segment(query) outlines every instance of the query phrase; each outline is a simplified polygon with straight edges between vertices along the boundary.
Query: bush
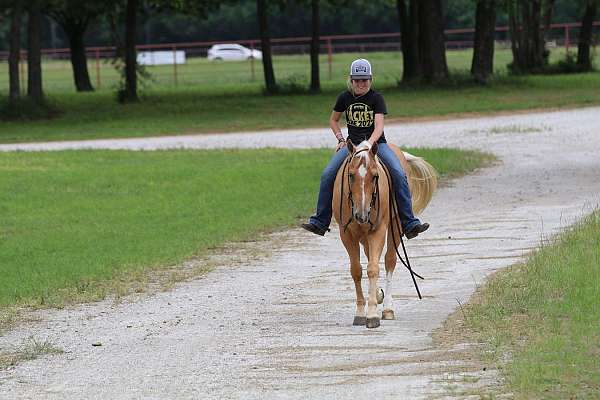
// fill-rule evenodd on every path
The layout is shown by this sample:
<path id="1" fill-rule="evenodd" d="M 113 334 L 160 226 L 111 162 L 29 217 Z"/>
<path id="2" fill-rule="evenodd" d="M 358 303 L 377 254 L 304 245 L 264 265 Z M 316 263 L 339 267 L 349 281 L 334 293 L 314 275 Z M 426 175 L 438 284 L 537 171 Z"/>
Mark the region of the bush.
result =
<path id="1" fill-rule="evenodd" d="M 584 66 L 577 63 L 577 57 L 575 53 L 568 51 L 563 59 L 554 64 L 548 64 L 541 68 L 530 71 L 528 72 L 532 74 L 543 74 L 547 75 L 558 74 L 571 74 L 589 72 L 591 71 Z M 506 66 L 512 74 L 523 74 L 523 72 L 516 70 L 512 62 Z"/>
<path id="2" fill-rule="evenodd" d="M 567 52 L 564 59 L 560 60 L 557 64 L 549 65 L 544 72 L 548 74 L 566 74 L 588 72 L 590 71 L 584 66 L 577 63 L 577 56 L 573 53 Z"/>

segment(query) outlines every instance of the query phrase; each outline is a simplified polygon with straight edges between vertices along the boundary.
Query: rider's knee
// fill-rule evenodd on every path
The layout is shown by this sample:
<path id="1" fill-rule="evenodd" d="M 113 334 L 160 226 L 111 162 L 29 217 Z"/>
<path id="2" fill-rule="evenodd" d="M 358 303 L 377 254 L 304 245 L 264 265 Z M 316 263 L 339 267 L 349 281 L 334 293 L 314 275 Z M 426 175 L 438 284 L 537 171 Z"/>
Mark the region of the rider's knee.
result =
<path id="1" fill-rule="evenodd" d="M 335 171 L 332 169 L 326 168 L 323 172 L 321 176 L 321 183 L 331 184 L 332 185 L 335 179 L 337 171 Z"/>

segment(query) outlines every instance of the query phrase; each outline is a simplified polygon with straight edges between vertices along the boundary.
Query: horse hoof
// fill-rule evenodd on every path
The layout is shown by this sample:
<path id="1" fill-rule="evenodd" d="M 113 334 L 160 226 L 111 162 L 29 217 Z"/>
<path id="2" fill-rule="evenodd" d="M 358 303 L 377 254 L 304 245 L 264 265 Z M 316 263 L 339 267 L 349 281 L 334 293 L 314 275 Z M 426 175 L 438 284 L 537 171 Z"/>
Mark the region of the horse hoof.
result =
<path id="1" fill-rule="evenodd" d="M 353 325 L 356 326 L 365 326 L 367 322 L 367 321 L 366 317 L 362 316 L 355 316 L 354 318 Z"/>
<path id="2" fill-rule="evenodd" d="M 369 328 L 376 328 L 380 326 L 380 319 L 377 317 L 373 318 L 367 318 L 366 321 L 366 327 Z"/>
<path id="3" fill-rule="evenodd" d="M 395 318 L 394 311 L 392 310 L 383 310 L 382 315 L 382 319 L 385 320 L 394 320 Z"/>

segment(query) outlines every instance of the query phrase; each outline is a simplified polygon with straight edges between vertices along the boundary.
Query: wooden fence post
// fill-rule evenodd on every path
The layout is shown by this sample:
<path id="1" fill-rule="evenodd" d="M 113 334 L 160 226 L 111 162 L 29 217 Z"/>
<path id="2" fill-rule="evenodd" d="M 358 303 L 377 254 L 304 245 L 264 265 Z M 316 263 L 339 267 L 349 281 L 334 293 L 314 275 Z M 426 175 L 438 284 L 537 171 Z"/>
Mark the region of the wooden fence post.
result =
<path id="1" fill-rule="evenodd" d="M 328 70 L 329 80 L 332 80 L 332 47 L 331 38 L 328 38 L 327 40 L 328 54 Z"/>
<path id="2" fill-rule="evenodd" d="M 98 48 L 97 47 L 95 52 L 96 64 L 96 73 L 97 89 L 99 89 L 101 88 L 101 84 L 100 65 L 100 49 Z"/>
<path id="3" fill-rule="evenodd" d="M 250 59 L 251 69 L 251 80 L 254 81 L 255 81 L 255 74 L 254 55 L 253 57 L 254 51 L 254 41 L 251 41 L 250 44 L 251 49 L 251 53 L 252 55 Z"/>
<path id="4" fill-rule="evenodd" d="M 176 48 L 175 44 L 172 48 L 173 52 L 173 65 L 174 83 L 176 87 L 178 84 L 178 80 L 177 61 L 177 57 Z"/>

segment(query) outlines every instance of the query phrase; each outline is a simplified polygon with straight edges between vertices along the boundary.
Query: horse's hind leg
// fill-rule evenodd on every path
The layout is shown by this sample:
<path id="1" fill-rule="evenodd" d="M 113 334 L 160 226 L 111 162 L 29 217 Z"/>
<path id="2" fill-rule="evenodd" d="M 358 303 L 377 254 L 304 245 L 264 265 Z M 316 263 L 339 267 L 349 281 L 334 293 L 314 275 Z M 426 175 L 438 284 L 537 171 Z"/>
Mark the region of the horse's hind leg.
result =
<path id="1" fill-rule="evenodd" d="M 353 325 L 366 325 L 365 300 L 361 284 L 362 274 L 362 268 L 360 262 L 360 246 L 358 242 L 353 240 L 349 235 L 341 238 L 346 249 L 350 259 L 350 265 L 351 275 L 355 284 L 356 296 L 356 311 L 353 323 Z"/>
<path id="2" fill-rule="evenodd" d="M 385 256 L 386 282 L 386 286 L 385 293 L 382 316 L 382 320 L 394 320 L 395 318 L 393 303 L 392 292 L 393 275 L 397 261 L 397 258 L 395 250 L 395 246 L 393 242 L 391 229 L 394 227 L 390 227 L 387 238 L 387 248 Z M 393 233 L 398 237 L 399 237 L 397 230 Z"/>

